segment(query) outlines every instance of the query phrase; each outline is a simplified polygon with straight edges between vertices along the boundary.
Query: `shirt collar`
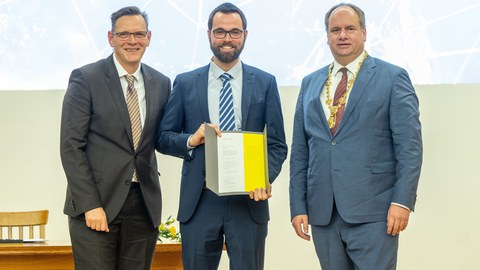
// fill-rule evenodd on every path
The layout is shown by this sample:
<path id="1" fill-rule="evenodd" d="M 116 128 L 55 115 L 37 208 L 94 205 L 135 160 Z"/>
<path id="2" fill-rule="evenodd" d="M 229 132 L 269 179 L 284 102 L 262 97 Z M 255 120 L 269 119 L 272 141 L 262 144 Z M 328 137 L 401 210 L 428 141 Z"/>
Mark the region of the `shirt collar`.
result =
<path id="1" fill-rule="evenodd" d="M 133 75 L 137 81 L 140 79 L 141 62 L 139 65 L 137 69 L 133 74 L 129 74 L 121 65 L 114 54 L 113 55 L 114 63 L 120 78 L 124 77 L 126 75 Z"/>
<path id="2" fill-rule="evenodd" d="M 223 73 L 227 73 L 231 75 L 232 77 L 232 79 L 238 78 L 240 76 L 242 68 L 242 63 L 243 62 L 239 61 L 229 70 L 228 71 L 224 71 L 217 65 L 212 61 L 210 63 L 209 72 L 218 80 Z"/>
<path id="3" fill-rule="evenodd" d="M 350 73 L 353 74 L 357 71 L 358 65 L 359 63 L 362 59 L 364 55 L 365 51 L 364 51 L 354 60 L 345 66 Z M 334 61 L 334 65 L 332 71 L 332 75 L 335 75 L 343 66 L 340 64 L 335 60 Z"/>

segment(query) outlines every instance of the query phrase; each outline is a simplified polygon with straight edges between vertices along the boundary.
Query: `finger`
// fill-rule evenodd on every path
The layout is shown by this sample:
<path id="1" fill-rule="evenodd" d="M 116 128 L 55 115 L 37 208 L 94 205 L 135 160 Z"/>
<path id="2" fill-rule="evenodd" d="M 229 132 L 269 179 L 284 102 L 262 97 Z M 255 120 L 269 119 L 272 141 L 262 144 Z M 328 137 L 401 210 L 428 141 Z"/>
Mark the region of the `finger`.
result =
<path id="1" fill-rule="evenodd" d="M 391 234 L 393 230 L 393 220 L 392 222 L 391 220 L 387 222 L 387 234 Z"/>
<path id="2" fill-rule="evenodd" d="M 222 135 L 220 128 L 216 125 L 212 125 L 212 126 L 219 137 L 223 136 Z"/>
<path id="3" fill-rule="evenodd" d="M 259 189 L 261 195 L 261 199 L 264 200 L 268 199 L 268 197 L 267 193 L 265 189 L 261 188 L 262 189 Z"/>
<path id="4" fill-rule="evenodd" d="M 261 191 L 257 188 L 253 191 L 255 191 L 255 201 L 259 201 L 261 198 Z"/>
<path id="5" fill-rule="evenodd" d="M 268 191 L 267 193 L 267 189 L 261 188 L 260 191 L 261 191 L 262 199 L 265 200 L 269 199 L 270 197 Z"/>
<path id="6" fill-rule="evenodd" d="M 297 236 L 304 239 L 305 237 L 305 235 L 302 230 L 302 223 L 292 223 L 293 226 L 296 234 L 297 234 Z"/>
<path id="7" fill-rule="evenodd" d="M 254 199 L 254 192 L 253 191 L 249 191 L 249 195 L 250 199 Z"/>
<path id="8" fill-rule="evenodd" d="M 392 236 L 396 236 L 399 232 L 399 221 L 395 221 L 395 223 L 393 225 L 391 234 Z"/>
<path id="9" fill-rule="evenodd" d="M 102 230 L 102 231 L 109 232 L 109 227 L 107 222 L 105 219 L 105 224 Z"/>
<path id="10" fill-rule="evenodd" d="M 268 198 L 271 198 L 272 196 L 272 187 L 270 184 L 266 189 L 266 193 Z"/>
<path id="11" fill-rule="evenodd" d="M 401 220 L 396 220 L 396 222 L 395 222 L 393 230 L 394 230 L 394 234 L 392 235 L 396 235 L 399 234 L 402 222 Z"/>
<path id="12" fill-rule="evenodd" d="M 101 224 L 100 231 L 106 231 L 108 227 L 107 224 L 106 220 L 102 220 Z"/>
<path id="13" fill-rule="evenodd" d="M 302 223 L 302 227 L 305 234 L 309 234 L 309 228 L 308 224 Z"/>
<path id="14" fill-rule="evenodd" d="M 408 225 L 408 220 L 406 220 L 403 224 L 403 226 L 402 231 L 406 229 Z"/>
<path id="15" fill-rule="evenodd" d="M 308 234 L 309 232 L 308 228 L 308 224 L 306 224 L 302 222 L 301 225 L 301 233 L 300 237 L 305 240 L 310 240 L 310 235 Z"/>

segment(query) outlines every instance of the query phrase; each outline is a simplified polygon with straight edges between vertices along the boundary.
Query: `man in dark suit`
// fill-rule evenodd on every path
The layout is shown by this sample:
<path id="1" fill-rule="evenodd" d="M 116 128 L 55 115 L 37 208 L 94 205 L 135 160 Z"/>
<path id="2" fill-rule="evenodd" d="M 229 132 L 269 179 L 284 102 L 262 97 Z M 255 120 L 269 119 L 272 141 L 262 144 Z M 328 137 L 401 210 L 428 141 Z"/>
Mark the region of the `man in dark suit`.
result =
<path id="1" fill-rule="evenodd" d="M 407 227 L 410 213 L 414 208 L 422 160 L 422 148 L 421 129 L 417 96 L 406 71 L 396 66 L 369 56 L 363 48 L 366 38 L 365 17 L 364 12 L 355 5 L 340 3 L 327 12 L 325 19 L 329 46 L 334 57 L 333 63 L 305 77 L 302 83 L 295 112 L 292 151 L 290 162 L 290 199 L 292 224 L 299 237 L 309 240 L 308 227 L 310 223 L 317 254 L 323 270 L 352 269 L 395 269 L 398 249 L 398 234 Z"/>
<path id="2" fill-rule="evenodd" d="M 230 269 L 263 269 L 265 243 L 269 213 L 267 200 L 271 195 L 271 188 L 251 190 L 250 195 L 220 196 L 205 188 L 205 172 L 204 123 L 209 123 L 221 135 L 219 128 L 220 92 L 223 84 L 222 77 L 229 76 L 232 90 L 234 113 L 232 124 L 235 130 L 263 132 L 265 126 L 267 130 L 269 180 L 271 184 L 278 175 L 287 153 L 281 107 L 276 81 L 272 75 L 243 63 L 239 59 L 247 34 L 247 21 L 242 11 L 230 3 L 223 3 L 211 12 L 208 22 L 208 38 L 214 55 L 209 65 L 177 76 L 174 82 L 173 91 L 165 110 L 165 114 L 160 124 L 157 148 L 160 152 L 184 158 L 178 218 L 182 235 L 182 250 L 184 269 L 217 269 L 220 259 L 224 240 L 230 260 Z"/>
<path id="3" fill-rule="evenodd" d="M 75 269 L 150 269 L 155 248 L 158 232 L 157 228 L 161 221 L 161 196 L 155 151 L 155 137 L 157 125 L 161 118 L 171 89 L 169 78 L 150 67 L 141 63 L 141 59 L 150 42 L 151 33 L 148 29 L 148 21 L 147 14 L 136 7 L 125 7 L 111 15 L 112 29 L 108 33 L 108 39 L 115 52 L 107 58 L 74 70 L 71 74 L 67 91 L 64 98 L 61 125 L 61 159 L 68 182 L 64 213 L 69 216 L 69 226 L 75 264 Z"/>

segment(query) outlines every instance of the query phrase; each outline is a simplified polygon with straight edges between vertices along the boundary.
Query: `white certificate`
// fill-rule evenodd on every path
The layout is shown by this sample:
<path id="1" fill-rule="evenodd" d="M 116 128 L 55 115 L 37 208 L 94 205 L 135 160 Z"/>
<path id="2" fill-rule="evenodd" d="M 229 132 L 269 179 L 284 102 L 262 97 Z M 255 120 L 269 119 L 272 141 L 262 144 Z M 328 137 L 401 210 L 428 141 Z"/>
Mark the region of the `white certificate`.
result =
<path id="1" fill-rule="evenodd" d="M 265 188 L 269 185 L 268 178 L 268 169 L 266 133 L 237 131 L 230 131 L 222 132 L 222 137 L 218 137 L 214 129 L 205 124 L 205 151 L 206 173 L 206 187 L 220 195 L 230 195 L 247 194 L 256 188 Z"/>

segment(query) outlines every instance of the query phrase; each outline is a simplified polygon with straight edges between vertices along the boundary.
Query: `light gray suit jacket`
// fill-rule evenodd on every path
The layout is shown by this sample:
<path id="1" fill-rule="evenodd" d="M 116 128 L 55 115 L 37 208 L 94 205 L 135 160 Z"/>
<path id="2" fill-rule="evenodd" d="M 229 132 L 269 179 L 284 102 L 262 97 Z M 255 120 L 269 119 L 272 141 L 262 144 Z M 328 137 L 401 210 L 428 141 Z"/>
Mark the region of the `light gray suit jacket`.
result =
<path id="1" fill-rule="evenodd" d="M 363 63 L 350 94 L 344 114 L 335 136 L 330 132 L 319 96 L 328 77 L 328 66 L 321 69 L 305 77 L 302 83 L 295 112 L 292 148 L 290 162 L 290 204 L 292 217 L 303 214 L 308 214 L 310 225 L 327 225 L 330 221 L 334 202 L 342 218 L 347 222 L 354 223 L 385 221 L 390 204 L 394 202 L 414 209 L 422 159 L 421 125 L 419 119 L 418 99 L 406 71 L 398 67 L 369 56 Z"/>

